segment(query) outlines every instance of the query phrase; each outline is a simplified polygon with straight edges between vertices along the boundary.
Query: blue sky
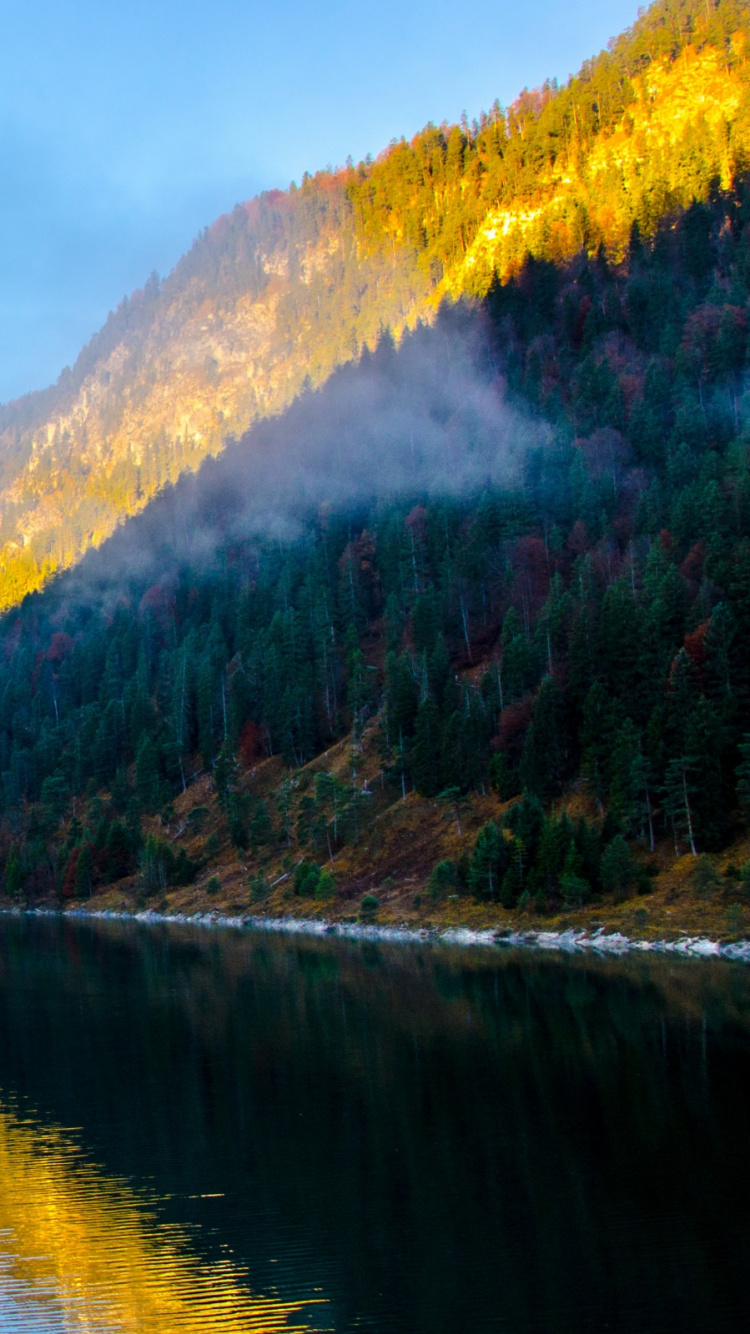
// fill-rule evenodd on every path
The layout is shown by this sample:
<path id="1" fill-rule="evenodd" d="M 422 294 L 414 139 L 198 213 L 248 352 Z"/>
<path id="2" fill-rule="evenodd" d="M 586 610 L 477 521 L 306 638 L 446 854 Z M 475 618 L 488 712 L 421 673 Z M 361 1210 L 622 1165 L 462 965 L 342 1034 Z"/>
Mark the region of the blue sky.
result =
<path id="1" fill-rule="evenodd" d="M 127 291 L 142 284 L 153 269 L 166 274 L 202 227 L 257 191 L 299 180 L 304 172 L 377 153 L 395 136 L 410 136 L 427 122 L 457 119 L 465 108 L 470 118 L 498 98 L 504 103 L 550 76 L 562 80 L 637 16 L 632 0 L 570 0 L 564 7 L 549 0 L 475 0 L 470 8 L 439 0 L 318 0 L 317 4 L 286 0 L 263 6 L 252 0 L 132 0 L 115 6 L 95 0 L 5 0 L 0 60 L 0 401 L 52 382 Z"/>

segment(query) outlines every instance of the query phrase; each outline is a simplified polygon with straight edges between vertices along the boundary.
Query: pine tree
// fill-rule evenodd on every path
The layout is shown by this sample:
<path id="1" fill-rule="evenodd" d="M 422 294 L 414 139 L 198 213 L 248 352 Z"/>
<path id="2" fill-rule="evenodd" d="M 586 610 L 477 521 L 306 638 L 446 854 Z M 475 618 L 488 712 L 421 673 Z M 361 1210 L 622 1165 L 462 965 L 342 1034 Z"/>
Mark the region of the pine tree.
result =
<path id="1" fill-rule="evenodd" d="M 603 889 L 614 896 L 616 901 L 621 900 L 634 877 L 634 868 L 631 853 L 626 841 L 622 835 L 618 835 L 604 847 L 601 859 L 601 880 Z"/>
<path id="2" fill-rule="evenodd" d="M 77 857 L 75 883 L 75 895 L 81 899 L 91 897 L 93 890 L 93 855 L 92 846 L 88 841 L 81 846 Z"/>
<path id="3" fill-rule="evenodd" d="M 695 842 L 693 805 L 695 789 L 692 779 L 694 764 L 688 756 L 670 760 L 665 777 L 664 790 L 665 810 L 673 825 L 675 840 L 675 852 L 678 852 L 678 837 L 685 836 L 694 858 L 698 855 Z"/>
<path id="4" fill-rule="evenodd" d="M 739 744 L 738 749 L 742 758 L 736 769 L 737 785 L 737 797 L 746 825 L 750 826 L 750 733 L 745 733 L 742 740 Z"/>
<path id="5" fill-rule="evenodd" d="M 136 791 L 138 799 L 144 811 L 150 814 L 156 813 L 161 803 L 162 789 L 159 766 L 159 758 L 156 746 L 150 735 L 144 732 L 139 742 L 136 755 Z"/>
<path id="6" fill-rule="evenodd" d="M 479 898 L 497 899 L 508 862 L 507 844 L 500 829 L 491 821 L 479 831 L 470 863 L 469 874 L 469 882 L 473 893 Z"/>
<path id="7" fill-rule="evenodd" d="M 443 784 L 441 721 L 437 708 L 433 700 L 429 697 L 420 704 L 417 714 L 411 764 L 415 788 L 424 796 L 434 797 L 442 790 Z"/>
<path id="8" fill-rule="evenodd" d="M 23 884 L 24 877 L 22 865 L 15 845 L 11 845 L 7 857 L 4 870 L 4 885 L 6 894 L 11 897 L 16 897 L 20 894 Z"/>
<path id="9" fill-rule="evenodd" d="M 218 800 L 221 807 L 226 813 L 229 809 L 232 798 L 236 790 L 239 768 L 232 740 L 228 737 L 223 743 L 218 753 L 214 764 L 213 777 Z"/>
<path id="10" fill-rule="evenodd" d="M 580 737 L 582 750 L 581 761 L 581 771 L 591 795 L 595 798 L 601 811 L 608 788 L 616 723 L 611 695 L 598 680 L 593 684 L 584 701 L 582 725 Z"/>
<path id="11" fill-rule="evenodd" d="M 523 848 L 520 840 L 513 840 L 508 849 L 508 864 L 501 881 L 499 894 L 500 902 L 507 908 L 513 908 L 517 903 L 523 890 Z"/>
<path id="12" fill-rule="evenodd" d="M 249 829 L 251 846 L 255 849 L 267 846 L 274 839 L 274 829 L 269 810 L 265 801 L 261 799 L 257 803 L 251 819 Z"/>
<path id="13" fill-rule="evenodd" d="M 533 721 L 528 731 L 521 758 L 520 773 L 522 786 L 535 794 L 544 801 L 557 794 L 569 772 L 570 762 L 570 743 L 564 696 L 557 683 L 548 676 L 542 684 L 534 711 Z"/>

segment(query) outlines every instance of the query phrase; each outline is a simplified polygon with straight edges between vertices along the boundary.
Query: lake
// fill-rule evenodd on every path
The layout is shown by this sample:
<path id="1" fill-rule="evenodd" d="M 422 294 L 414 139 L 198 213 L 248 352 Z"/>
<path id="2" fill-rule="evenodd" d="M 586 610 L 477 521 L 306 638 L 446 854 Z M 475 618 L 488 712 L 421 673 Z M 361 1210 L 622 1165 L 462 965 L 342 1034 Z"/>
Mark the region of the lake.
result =
<path id="1" fill-rule="evenodd" d="M 5 916 L 0 919 L 0 1329 L 4 1332 L 146 1332 L 375 1331 L 379 1334 L 478 1334 L 482 1331 L 615 1331 L 645 1333 L 746 1330 L 750 1265 L 750 968 L 725 962 L 636 957 L 604 960 L 527 952 L 303 938 L 263 933 Z"/>

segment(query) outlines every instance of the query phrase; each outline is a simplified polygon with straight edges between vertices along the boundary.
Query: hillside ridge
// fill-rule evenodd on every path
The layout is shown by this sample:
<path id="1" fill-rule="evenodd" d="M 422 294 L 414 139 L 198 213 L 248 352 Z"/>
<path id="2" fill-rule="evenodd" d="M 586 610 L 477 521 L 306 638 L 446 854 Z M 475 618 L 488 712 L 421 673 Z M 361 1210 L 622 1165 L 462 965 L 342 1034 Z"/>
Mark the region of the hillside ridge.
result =
<path id="1" fill-rule="evenodd" d="M 479 297 L 520 270 L 527 256 L 563 263 L 580 250 L 624 258 L 634 225 L 649 239 L 664 216 L 731 184 L 747 163 L 750 119 L 746 7 L 732 0 L 706 5 L 695 0 L 661 0 L 562 89 L 552 85 L 523 93 L 506 112 L 497 106 L 472 125 L 428 127 L 411 141 L 394 144 L 372 163 L 307 178 L 298 189 L 267 192 L 214 222 L 162 283 L 155 276 L 116 311 L 54 388 L 0 408 L 0 609 L 11 606 L 107 537 L 123 519 L 141 510 L 155 494 L 264 417 L 281 412 L 305 386 L 320 386 L 334 369 L 374 347 L 384 328 L 397 337 L 421 320 L 430 322 L 441 298 Z"/>

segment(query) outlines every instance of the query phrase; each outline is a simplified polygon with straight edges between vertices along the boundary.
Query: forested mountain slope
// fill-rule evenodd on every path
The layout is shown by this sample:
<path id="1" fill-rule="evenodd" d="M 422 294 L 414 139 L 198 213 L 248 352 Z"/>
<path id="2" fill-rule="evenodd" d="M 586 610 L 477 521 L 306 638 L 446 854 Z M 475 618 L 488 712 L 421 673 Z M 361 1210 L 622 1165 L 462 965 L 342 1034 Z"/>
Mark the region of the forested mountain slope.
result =
<path id="1" fill-rule="evenodd" d="M 139 511 L 162 486 L 221 450 L 229 436 L 286 407 L 305 385 L 320 386 L 334 368 L 373 348 L 382 329 L 398 334 L 421 318 L 430 321 L 443 294 L 484 296 L 493 284 L 518 272 L 527 256 L 564 264 L 581 251 L 625 262 L 634 224 L 648 243 L 662 218 L 733 185 L 749 160 L 748 11 L 738 0 L 661 0 L 565 87 L 525 91 L 506 112 L 497 106 L 473 125 L 428 127 L 410 143 L 395 143 L 375 161 L 306 179 L 300 188 L 266 194 L 213 223 L 165 281 L 151 280 L 120 307 L 55 387 L 0 409 L 0 606 L 9 606 L 107 536 L 124 517 Z"/>
<path id="2" fill-rule="evenodd" d="M 321 898 L 332 912 L 373 883 L 383 901 L 408 889 L 539 911 L 648 892 L 651 873 L 683 853 L 699 867 L 704 895 L 729 893 L 742 927 L 750 814 L 750 409 L 746 386 L 750 281 L 750 183 L 744 179 L 661 224 L 650 245 L 634 234 L 624 263 L 582 253 L 566 264 L 528 259 L 513 279 L 494 284 L 481 308 L 443 310 L 434 326 L 380 346 L 176 486 L 73 570 L 0 623 L 0 757 L 4 886 L 9 895 L 85 897 L 112 882 L 147 900 L 195 882 L 210 892 L 222 877 L 238 903 Z M 344 456 L 356 465 L 349 489 L 334 490 Z M 293 483 L 309 448 L 304 495 Z M 739 850 L 721 889 L 715 870 Z M 472 470 L 449 481 L 451 469 L 473 459 Z M 462 410 L 468 384 L 474 410 Z"/>

